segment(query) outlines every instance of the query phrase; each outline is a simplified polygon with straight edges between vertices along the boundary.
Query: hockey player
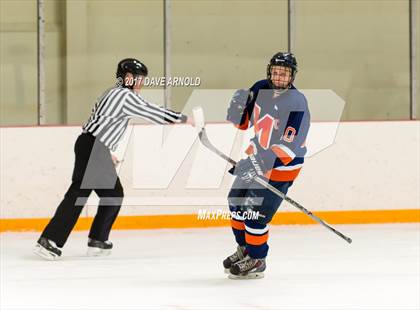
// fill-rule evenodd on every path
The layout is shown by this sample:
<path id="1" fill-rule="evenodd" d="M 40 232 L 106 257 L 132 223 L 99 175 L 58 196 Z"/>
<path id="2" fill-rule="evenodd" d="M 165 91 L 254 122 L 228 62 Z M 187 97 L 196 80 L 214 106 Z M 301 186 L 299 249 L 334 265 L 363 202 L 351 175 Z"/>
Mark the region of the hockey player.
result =
<path id="1" fill-rule="evenodd" d="M 96 103 L 90 116 L 75 144 L 75 161 L 71 185 L 57 209 L 54 215 L 42 233 L 35 248 L 34 253 L 48 260 L 55 260 L 61 256 L 61 250 L 78 219 L 85 203 L 91 192 L 95 191 L 100 198 L 100 203 L 89 233 L 88 246 L 88 255 L 100 256 L 109 254 L 113 245 L 108 239 L 113 224 L 119 212 L 124 195 L 122 186 L 115 167 L 117 160 L 111 152 L 115 150 L 125 131 L 131 118 L 139 117 L 158 124 L 183 123 L 187 121 L 187 116 L 158 106 L 148 102 L 139 95 L 140 90 L 148 73 L 147 67 L 137 59 L 129 58 L 119 62 L 116 75 L 118 81 L 116 86 L 106 90 Z"/>
<path id="2" fill-rule="evenodd" d="M 297 71 L 297 63 L 293 53 L 275 53 L 267 67 L 267 79 L 256 82 L 250 89 L 244 89 L 236 91 L 228 107 L 227 120 L 243 131 L 252 126 L 255 133 L 246 152 L 248 157 L 239 161 L 229 172 L 236 176 L 228 197 L 229 207 L 232 215 L 231 224 L 237 245 L 237 251 L 223 261 L 225 271 L 230 273 L 229 278 L 262 278 L 266 267 L 266 258 L 269 247 L 267 243 L 269 230 L 267 225 L 272 219 L 282 201 L 280 197 L 260 185 L 253 180 L 257 176 L 263 178 L 280 191 L 286 194 L 302 167 L 306 151 L 305 142 L 309 128 L 310 116 L 305 96 L 295 88 L 293 84 Z M 260 215 L 257 220 L 252 217 L 244 217 L 246 211 L 253 211 Z"/>

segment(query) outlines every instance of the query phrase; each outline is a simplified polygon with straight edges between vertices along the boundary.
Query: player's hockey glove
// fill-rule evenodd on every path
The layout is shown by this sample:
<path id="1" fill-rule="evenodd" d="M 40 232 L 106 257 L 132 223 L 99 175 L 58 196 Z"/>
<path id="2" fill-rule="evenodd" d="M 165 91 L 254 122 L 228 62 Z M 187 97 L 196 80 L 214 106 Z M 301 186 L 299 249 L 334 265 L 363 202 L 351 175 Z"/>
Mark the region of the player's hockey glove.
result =
<path id="1" fill-rule="evenodd" d="M 247 103 L 250 92 L 248 89 L 238 89 L 234 94 L 231 100 L 227 113 L 227 117 L 226 119 L 236 125 L 241 125 L 243 121 L 245 108 Z"/>
<path id="2" fill-rule="evenodd" d="M 266 168 L 264 163 L 261 157 L 256 154 L 248 157 L 239 161 L 234 168 L 233 166 L 228 172 L 241 178 L 245 183 L 251 183 L 253 179 L 257 176 L 263 176 L 269 169 Z"/>

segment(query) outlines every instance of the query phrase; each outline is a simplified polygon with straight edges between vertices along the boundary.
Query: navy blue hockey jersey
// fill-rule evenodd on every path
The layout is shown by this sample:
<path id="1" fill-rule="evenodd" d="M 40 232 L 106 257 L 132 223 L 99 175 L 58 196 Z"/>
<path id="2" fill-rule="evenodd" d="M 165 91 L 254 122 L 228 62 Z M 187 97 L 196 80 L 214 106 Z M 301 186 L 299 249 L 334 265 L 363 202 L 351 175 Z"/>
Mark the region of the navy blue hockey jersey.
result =
<path id="1" fill-rule="evenodd" d="M 310 116 L 307 101 L 304 95 L 293 86 L 286 91 L 275 90 L 270 88 L 267 80 L 261 80 L 253 85 L 250 89 L 250 94 L 242 120 L 241 124 L 237 127 L 244 130 L 253 126 L 255 135 L 251 140 L 250 145 L 246 151 L 248 155 L 252 153 L 258 153 L 264 162 L 264 165 L 268 170 L 265 176 L 269 179 L 276 181 L 293 181 L 298 175 L 302 167 L 306 150 L 305 143 L 310 124 Z"/>

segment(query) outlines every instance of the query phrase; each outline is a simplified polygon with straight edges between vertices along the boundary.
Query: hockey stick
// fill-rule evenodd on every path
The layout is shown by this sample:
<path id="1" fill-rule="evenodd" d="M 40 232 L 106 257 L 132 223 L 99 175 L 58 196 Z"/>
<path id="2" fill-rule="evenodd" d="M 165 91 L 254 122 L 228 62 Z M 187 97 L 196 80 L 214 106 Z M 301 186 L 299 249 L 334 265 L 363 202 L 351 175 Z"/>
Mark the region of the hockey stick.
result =
<path id="1" fill-rule="evenodd" d="M 340 237 L 349 243 L 353 240 L 334 228 L 305 208 L 300 204 L 292 199 L 260 177 L 256 176 L 254 179 L 256 182 L 268 189 L 289 203 L 320 224 Z M 205 125 L 203 112 L 201 108 L 196 108 L 193 110 L 193 114 L 195 126 L 198 132 L 199 139 L 204 146 L 228 162 L 234 166 L 238 163 L 237 162 L 216 148 L 210 141 L 208 137 L 205 129 Z"/>

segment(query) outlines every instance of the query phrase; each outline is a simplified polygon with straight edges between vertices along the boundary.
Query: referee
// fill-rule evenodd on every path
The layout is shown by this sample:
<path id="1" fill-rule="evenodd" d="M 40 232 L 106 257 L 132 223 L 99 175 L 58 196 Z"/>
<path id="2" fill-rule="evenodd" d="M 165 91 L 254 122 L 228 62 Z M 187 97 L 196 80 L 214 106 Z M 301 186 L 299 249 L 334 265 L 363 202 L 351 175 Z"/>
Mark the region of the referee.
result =
<path id="1" fill-rule="evenodd" d="M 125 131 L 131 118 L 139 117 L 157 124 L 184 123 L 187 121 L 187 116 L 156 105 L 148 102 L 139 95 L 140 90 L 148 73 L 147 67 L 137 59 L 127 58 L 119 62 L 116 75 L 118 82 L 116 86 L 105 91 L 103 95 L 97 101 L 87 122 L 83 127 L 83 131 L 77 139 L 74 146 L 75 162 L 72 178 L 72 182 L 63 200 L 59 205 L 53 217 L 43 231 L 34 249 L 34 253 L 47 260 L 56 260 L 62 255 L 61 249 L 70 235 L 91 192 L 95 191 L 100 198 L 98 210 L 91 227 L 88 240 L 88 255 L 95 256 L 109 255 L 113 244 L 107 240 L 113 224 L 120 210 L 124 194 L 123 188 L 115 168 L 118 160 L 110 153 L 115 150 Z"/>

